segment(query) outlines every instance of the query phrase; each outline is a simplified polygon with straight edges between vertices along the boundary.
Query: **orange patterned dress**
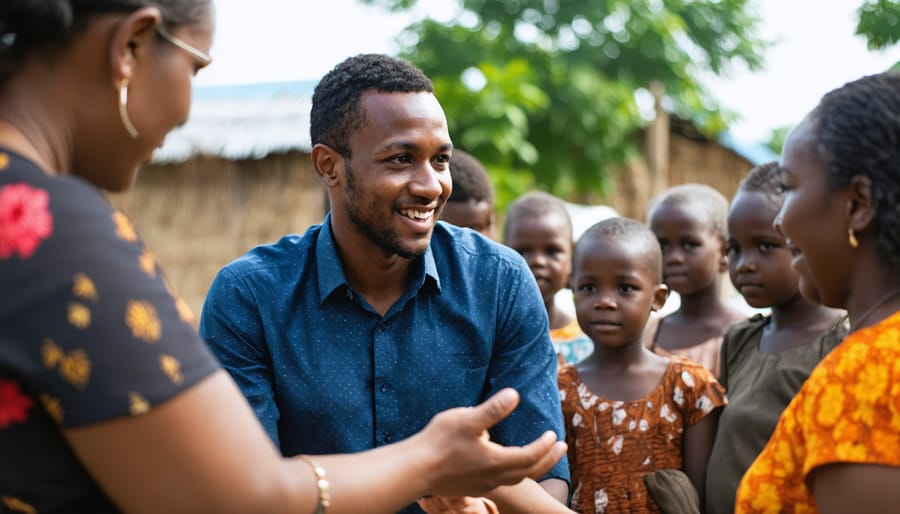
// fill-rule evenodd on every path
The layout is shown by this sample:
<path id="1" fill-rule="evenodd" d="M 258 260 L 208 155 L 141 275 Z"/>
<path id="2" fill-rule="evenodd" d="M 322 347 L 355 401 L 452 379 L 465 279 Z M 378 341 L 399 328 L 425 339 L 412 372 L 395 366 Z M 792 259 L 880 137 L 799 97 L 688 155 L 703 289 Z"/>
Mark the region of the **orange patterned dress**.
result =
<path id="1" fill-rule="evenodd" d="M 680 469 L 682 465 L 682 437 L 685 428 L 698 422 L 715 409 L 725 404 L 724 390 L 711 373 L 700 365 L 673 356 L 658 386 L 646 396 L 635 401 L 617 401 L 602 398 L 587 388 L 572 365 L 561 367 L 558 377 L 569 453 L 569 460 L 573 490 L 572 509 L 583 513 L 660 512 L 648 493 L 643 481 L 644 476 L 659 469 Z"/>
<path id="2" fill-rule="evenodd" d="M 875 464 L 900 467 L 900 311 L 877 325 L 852 333 L 816 367 L 798 394 L 784 412 L 769 443 L 744 476 L 737 492 L 736 513 L 818 513 L 814 496 L 805 481 L 810 472 L 821 466 L 836 463 Z"/>

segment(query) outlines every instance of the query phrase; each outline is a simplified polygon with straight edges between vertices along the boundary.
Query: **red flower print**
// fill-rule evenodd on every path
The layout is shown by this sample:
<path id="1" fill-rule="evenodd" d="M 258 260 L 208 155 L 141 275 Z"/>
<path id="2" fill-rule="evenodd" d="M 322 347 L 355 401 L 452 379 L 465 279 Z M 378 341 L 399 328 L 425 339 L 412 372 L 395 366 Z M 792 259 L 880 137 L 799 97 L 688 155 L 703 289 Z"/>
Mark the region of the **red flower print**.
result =
<path id="1" fill-rule="evenodd" d="M 48 208 L 48 195 L 45 190 L 34 188 L 25 183 L 15 183 L 4 186 L 0 191 L 0 259 L 6 259 L 17 253 L 21 259 L 29 259 L 42 241 L 51 235 L 53 228 L 53 220 Z"/>
<path id="2" fill-rule="evenodd" d="M 7 381 L 0 379 L 0 428 L 6 428 L 14 422 L 24 422 L 27 418 L 27 411 L 33 404 L 33 400 L 20 392 L 18 383 L 11 381 Z"/>

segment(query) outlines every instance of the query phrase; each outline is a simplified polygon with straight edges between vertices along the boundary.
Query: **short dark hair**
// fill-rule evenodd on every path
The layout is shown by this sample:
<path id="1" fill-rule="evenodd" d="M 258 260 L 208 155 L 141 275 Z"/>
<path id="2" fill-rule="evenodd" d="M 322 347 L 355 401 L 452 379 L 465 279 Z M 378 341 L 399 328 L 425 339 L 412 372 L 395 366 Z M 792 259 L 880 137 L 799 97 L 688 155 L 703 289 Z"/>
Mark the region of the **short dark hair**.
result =
<path id="1" fill-rule="evenodd" d="M 808 117 L 812 135 L 812 150 L 826 167 L 829 186 L 835 190 L 847 186 L 854 176 L 866 176 L 870 181 L 876 209 L 873 225 L 879 255 L 894 267 L 900 265 L 900 72 L 885 72 L 860 78 L 826 94 Z"/>
<path id="2" fill-rule="evenodd" d="M 779 207 L 783 204 L 783 196 L 781 171 L 782 169 L 777 161 L 772 161 L 756 166 L 750 170 L 741 182 L 737 191 L 754 192 L 758 192 L 764 195 L 774 206 Z"/>
<path id="3" fill-rule="evenodd" d="M 562 200 L 546 192 L 540 191 L 534 191 L 522 195 L 509 205 L 507 209 L 503 236 L 506 241 L 510 225 L 524 218 L 534 218 L 552 215 L 560 216 L 567 228 L 570 241 L 573 236 L 572 224 L 570 216 Z"/>
<path id="4" fill-rule="evenodd" d="M 576 244 L 573 254 L 573 263 L 577 257 L 580 250 L 587 242 L 601 240 L 613 243 L 624 242 L 635 242 L 643 251 L 646 266 L 657 283 L 662 283 L 662 251 L 656 236 L 645 224 L 633 219 L 621 217 L 612 217 L 599 222 L 588 228 L 581 236 Z"/>
<path id="5" fill-rule="evenodd" d="M 454 148 L 449 164 L 452 181 L 452 193 L 447 201 L 454 202 L 466 202 L 472 200 L 476 202 L 485 202 L 494 206 L 494 191 L 490 179 L 484 166 L 472 155 L 462 150 Z"/>
<path id="6" fill-rule="evenodd" d="M 648 210 L 648 222 L 655 210 L 663 206 L 679 206 L 684 205 L 696 208 L 705 215 L 709 224 L 711 231 L 723 241 L 727 240 L 727 223 L 728 201 L 724 195 L 708 185 L 691 183 L 672 186 L 650 202 Z"/>
<path id="7" fill-rule="evenodd" d="M 327 145 L 346 157 L 350 157 L 350 151 L 348 142 L 349 134 L 364 123 L 364 114 L 359 108 L 360 99 L 364 92 L 372 90 L 382 93 L 405 92 L 426 92 L 433 93 L 433 84 L 422 71 L 403 60 L 380 54 L 361 54 L 345 60 L 336 66 L 323 77 L 314 89 L 310 118 L 310 135 L 312 145 L 321 144 Z"/>
<path id="8" fill-rule="evenodd" d="M 30 56 L 43 52 L 48 52 L 65 47 L 86 28 L 91 18 L 99 15 L 119 13 L 125 14 L 147 6 L 154 6 L 160 10 L 163 21 L 168 28 L 198 23 L 210 14 L 211 0 L 19 0 L 1 0 L 0 5 L 0 86 L 10 80 Z"/>

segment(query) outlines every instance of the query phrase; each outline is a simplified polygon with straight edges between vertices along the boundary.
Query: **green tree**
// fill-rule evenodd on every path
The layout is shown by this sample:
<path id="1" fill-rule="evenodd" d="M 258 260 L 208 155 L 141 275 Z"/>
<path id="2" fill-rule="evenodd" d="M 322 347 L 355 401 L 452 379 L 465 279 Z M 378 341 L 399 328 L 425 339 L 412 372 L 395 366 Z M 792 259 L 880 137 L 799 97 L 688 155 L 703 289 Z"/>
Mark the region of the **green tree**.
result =
<path id="1" fill-rule="evenodd" d="M 859 18 L 855 34 L 863 36 L 867 40 L 869 50 L 876 50 L 884 49 L 900 41 L 900 2 L 893 0 L 866 0 L 858 10 Z"/>
<path id="2" fill-rule="evenodd" d="M 497 186 L 499 204 L 530 187 L 538 187 L 569 198 L 608 193 L 616 169 L 638 150 L 637 129 L 648 122 L 639 106 L 653 105 L 648 87 L 653 81 L 664 85 L 666 108 L 713 135 L 725 127 L 732 114 L 724 112 L 700 82 L 703 73 L 725 74 L 734 61 L 741 61 L 751 69 L 758 69 L 767 43 L 757 36 L 759 21 L 748 9 L 746 0 L 461 0 L 456 18 L 445 24 L 427 18 L 408 27 L 399 39 L 404 49 L 401 53 L 433 79 L 457 145 L 472 152 L 488 165 Z M 410 9 L 418 0 L 360 0 L 395 10 Z"/>
<path id="3" fill-rule="evenodd" d="M 791 126 L 783 126 L 775 128 L 771 131 L 768 140 L 764 143 L 767 147 L 780 156 L 782 152 L 787 135 L 793 127 Z"/>

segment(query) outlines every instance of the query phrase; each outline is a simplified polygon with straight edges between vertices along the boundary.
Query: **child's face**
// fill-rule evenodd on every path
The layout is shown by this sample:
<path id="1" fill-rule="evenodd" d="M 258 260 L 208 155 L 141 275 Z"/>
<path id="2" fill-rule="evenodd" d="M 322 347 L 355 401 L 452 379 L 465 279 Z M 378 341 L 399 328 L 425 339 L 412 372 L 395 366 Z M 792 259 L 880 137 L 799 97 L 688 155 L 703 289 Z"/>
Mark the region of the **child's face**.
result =
<path id="1" fill-rule="evenodd" d="M 650 221 L 650 228 L 656 235 L 663 253 L 663 281 L 673 290 L 682 295 L 688 295 L 710 287 L 721 273 L 725 271 L 725 258 L 724 243 L 714 232 L 704 214 L 691 209 L 689 204 L 667 204 L 658 207 L 653 211 Z"/>
<path id="2" fill-rule="evenodd" d="M 493 205 L 485 201 L 478 201 L 471 199 L 466 201 L 449 201 L 445 204 L 441 213 L 440 219 L 457 226 L 470 228 L 493 240 L 494 234 L 495 215 Z"/>
<path id="3" fill-rule="evenodd" d="M 571 232 L 567 223 L 560 215 L 550 214 L 545 216 L 527 217 L 509 221 L 506 233 L 506 244 L 523 256 L 536 280 L 545 303 L 552 301 L 553 295 L 561 289 L 567 286 L 571 271 L 571 257 L 572 247 Z"/>
<path id="4" fill-rule="evenodd" d="M 667 288 L 659 283 L 648 262 L 647 250 L 634 243 L 627 241 L 614 241 L 598 238 L 582 243 L 573 264 L 573 284 L 576 315 L 581 329 L 597 345 L 609 348 L 623 347 L 632 344 L 642 344 L 642 332 L 652 310 L 659 309 L 666 302 Z"/>
<path id="5" fill-rule="evenodd" d="M 727 220 L 729 237 L 727 243 L 729 273 L 732 283 L 742 295 L 748 304 L 756 308 L 778 306 L 794 298 L 799 294 L 797 273 L 791 267 L 792 256 L 783 239 L 773 227 L 773 222 L 779 210 L 763 193 L 741 191 L 737 194 L 732 202 Z"/>

